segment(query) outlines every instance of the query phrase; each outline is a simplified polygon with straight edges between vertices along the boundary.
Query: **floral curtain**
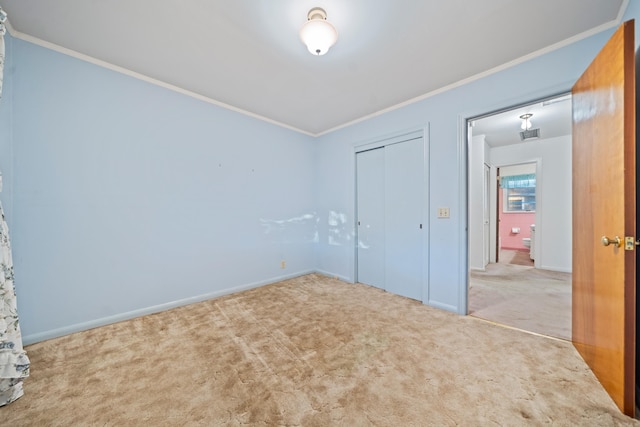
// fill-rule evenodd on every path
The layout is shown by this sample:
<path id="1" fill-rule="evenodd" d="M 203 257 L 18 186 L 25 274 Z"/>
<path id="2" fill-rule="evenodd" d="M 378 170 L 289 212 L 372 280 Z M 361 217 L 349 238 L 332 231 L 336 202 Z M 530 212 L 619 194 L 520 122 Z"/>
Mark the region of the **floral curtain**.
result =
<path id="1" fill-rule="evenodd" d="M 14 401 L 23 395 L 22 381 L 29 375 L 30 362 L 23 348 L 18 318 L 15 288 L 13 278 L 13 264 L 7 225 L 2 208 L 0 203 L 1 222 L 0 227 L 0 407 Z"/>
<path id="2" fill-rule="evenodd" d="M 8 229 L 1 203 L 0 206 L 0 215 L 1 219 L 0 228 L 0 407 L 14 401 L 23 395 L 22 381 L 29 375 L 30 362 L 22 345 L 22 341 L 18 319 L 15 288 L 13 278 L 13 270 L 12 257 Z M 0 7 L 0 97 L 1 95 L 3 69 L 4 63 L 4 39 L 5 29 L 4 24 L 6 16 Z"/>

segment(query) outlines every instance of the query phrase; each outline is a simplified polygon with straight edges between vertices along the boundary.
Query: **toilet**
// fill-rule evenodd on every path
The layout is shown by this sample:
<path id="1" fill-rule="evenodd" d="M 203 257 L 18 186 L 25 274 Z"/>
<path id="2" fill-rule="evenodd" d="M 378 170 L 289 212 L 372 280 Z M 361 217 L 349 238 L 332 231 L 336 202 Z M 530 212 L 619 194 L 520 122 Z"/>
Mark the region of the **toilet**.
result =
<path id="1" fill-rule="evenodd" d="M 525 247 L 529 249 L 529 256 L 531 260 L 534 260 L 535 248 L 535 224 L 531 224 L 530 227 L 530 237 L 528 238 L 522 238 L 522 242 Z"/>

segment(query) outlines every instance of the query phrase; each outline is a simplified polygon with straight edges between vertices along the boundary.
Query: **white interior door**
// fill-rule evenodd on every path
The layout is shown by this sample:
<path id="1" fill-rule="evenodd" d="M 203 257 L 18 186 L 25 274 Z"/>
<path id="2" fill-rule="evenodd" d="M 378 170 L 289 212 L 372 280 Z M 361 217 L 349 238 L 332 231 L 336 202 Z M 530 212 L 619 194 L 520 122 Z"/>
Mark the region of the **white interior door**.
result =
<path id="1" fill-rule="evenodd" d="M 490 263 L 490 187 L 491 183 L 490 174 L 490 166 L 486 164 L 484 166 L 484 181 L 483 204 L 483 250 L 484 268 Z"/>
<path id="2" fill-rule="evenodd" d="M 391 145 L 385 147 L 385 245 L 386 249 L 385 264 L 385 289 L 393 293 L 418 300 L 422 300 L 423 265 L 422 246 L 423 225 L 422 220 L 423 216 L 424 178 L 424 140 L 420 138 Z"/>
<path id="3" fill-rule="evenodd" d="M 357 223 L 357 278 L 358 282 L 385 289 L 385 196 L 384 192 L 385 184 L 385 148 L 381 147 L 376 149 L 357 153 L 356 159 Z"/>

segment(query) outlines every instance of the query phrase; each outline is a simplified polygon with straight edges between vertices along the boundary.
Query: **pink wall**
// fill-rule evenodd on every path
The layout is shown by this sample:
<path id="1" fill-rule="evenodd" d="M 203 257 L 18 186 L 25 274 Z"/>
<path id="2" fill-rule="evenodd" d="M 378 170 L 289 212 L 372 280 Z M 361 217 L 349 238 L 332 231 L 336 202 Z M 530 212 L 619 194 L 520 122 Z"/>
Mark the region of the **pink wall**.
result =
<path id="1" fill-rule="evenodd" d="M 499 227 L 499 232 L 502 249 L 506 249 L 529 250 L 522 244 L 522 238 L 530 237 L 530 225 L 535 223 L 535 212 L 529 213 L 506 213 L 502 212 L 502 196 L 503 192 L 499 190 L 499 207 L 500 211 L 499 216 L 500 220 Z M 519 235 L 511 232 L 513 227 L 517 227 L 521 229 Z"/>

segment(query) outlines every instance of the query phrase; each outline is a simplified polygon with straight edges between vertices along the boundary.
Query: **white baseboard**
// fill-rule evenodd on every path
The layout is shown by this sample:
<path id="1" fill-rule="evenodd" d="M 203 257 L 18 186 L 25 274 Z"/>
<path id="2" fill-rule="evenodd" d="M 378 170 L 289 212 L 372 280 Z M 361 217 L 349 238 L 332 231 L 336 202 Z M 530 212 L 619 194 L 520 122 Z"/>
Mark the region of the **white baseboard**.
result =
<path id="1" fill-rule="evenodd" d="M 541 267 L 536 267 L 536 268 L 544 270 L 551 271 L 567 273 L 572 273 L 572 269 L 571 268 L 567 268 L 551 266 L 539 266 Z"/>
<path id="2" fill-rule="evenodd" d="M 179 307 L 246 290 L 313 273 L 316 270 L 308 270 L 272 278 L 212 292 L 196 296 L 173 301 L 161 304 L 130 311 L 85 322 L 69 325 L 64 327 L 27 335 L 23 335 L 23 345 L 27 345 L 70 334 L 114 323 Z"/>
<path id="3" fill-rule="evenodd" d="M 446 304 L 431 300 L 429 300 L 427 304 L 429 306 L 443 310 L 451 312 L 456 314 L 460 314 L 457 307 L 449 304 Z"/>
<path id="4" fill-rule="evenodd" d="M 315 272 L 318 274 L 328 277 L 333 278 L 349 283 L 355 283 L 353 279 L 350 278 L 345 276 L 339 275 L 322 270 L 316 270 Z"/>

